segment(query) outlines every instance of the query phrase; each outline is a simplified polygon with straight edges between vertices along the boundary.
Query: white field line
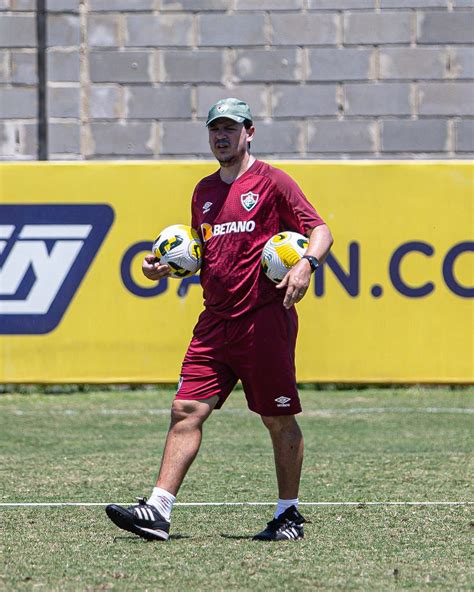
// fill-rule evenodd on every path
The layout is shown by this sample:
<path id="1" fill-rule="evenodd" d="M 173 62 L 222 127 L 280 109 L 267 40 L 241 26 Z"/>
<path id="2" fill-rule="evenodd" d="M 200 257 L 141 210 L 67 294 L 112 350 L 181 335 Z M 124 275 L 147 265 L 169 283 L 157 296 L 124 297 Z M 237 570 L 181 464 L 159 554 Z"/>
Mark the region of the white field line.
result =
<path id="1" fill-rule="evenodd" d="M 474 408 L 432 407 L 358 407 L 354 408 L 323 408 L 315 410 L 303 411 L 302 417 L 323 417 L 335 415 L 370 414 L 407 414 L 411 413 L 434 414 L 474 414 Z M 107 416 L 112 415 L 127 416 L 160 415 L 170 415 L 170 408 L 166 408 L 132 409 L 103 408 L 92 413 Z M 32 415 L 36 417 L 43 415 L 44 416 L 56 415 L 67 416 L 83 415 L 88 410 L 74 409 L 54 409 L 42 412 L 38 410 L 4 409 L 17 416 Z M 245 409 L 225 408 L 215 412 L 233 415 L 246 415 L 250 412 Z"/>
<path id="2" fill-rule="evenodd" d="M 457 506 L 474 505 L 474 502 L 468 501 L 382 501 L 374 502 L 352 501 L 340 502 L 298 502 L 302 506 L 344 506 L 355 507 L 378 506 Z M 13 502 L 10 503 L 0 503 L 0 507 L 84 507 L 99 506 L 103 507 L 112 502 Z M 194 507 L 237 506 L 274 506 L 276 502 L 184 502 L 178 503 L 173 506 L 178 507 Z M 119 502 L 120 505 L 128 506 L 130 502 Z"/>

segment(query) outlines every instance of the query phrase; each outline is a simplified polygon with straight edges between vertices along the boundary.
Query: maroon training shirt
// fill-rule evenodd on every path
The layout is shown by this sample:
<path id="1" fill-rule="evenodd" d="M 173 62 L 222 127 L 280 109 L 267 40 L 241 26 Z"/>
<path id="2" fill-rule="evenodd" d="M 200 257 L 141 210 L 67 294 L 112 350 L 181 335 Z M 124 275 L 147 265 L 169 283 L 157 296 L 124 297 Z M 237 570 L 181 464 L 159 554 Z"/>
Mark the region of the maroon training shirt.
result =
<path id="1" fill-rule="evenodd" d="M 203 262 L 200 274 L 204 295 L 204 304 L 209 311 L 225 319 L 236 318 L 254 309 L 284 296 L 284 290 L 280 290 L 265 276 L 261 267 L 261 254 L 266 241 L 280 231 L 296 231 L 303 234 L 324 222 L 296 184 L 286 173 L 257 159 L 246 172 L 231 184 L 227 184 L 221 180 L 219 171 L 201 180 L 195 188 L 192 200 L 192 225 L 200 234 L 204 247 Z"/>

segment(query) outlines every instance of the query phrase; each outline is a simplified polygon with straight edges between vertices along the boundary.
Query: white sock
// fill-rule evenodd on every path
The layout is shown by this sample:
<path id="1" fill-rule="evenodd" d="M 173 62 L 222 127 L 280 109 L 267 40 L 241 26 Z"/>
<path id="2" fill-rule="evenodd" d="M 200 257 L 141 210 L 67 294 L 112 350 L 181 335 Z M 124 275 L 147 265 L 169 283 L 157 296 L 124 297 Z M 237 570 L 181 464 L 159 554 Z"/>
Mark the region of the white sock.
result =
<path id="1" fill-rule="evenodd" d="M 174 504 L 176 500 L 176 497 L 167 491 L 158 487 L 154 487 L 151 497 L 147 501 L 147 503 L 154 506 L 167 521 L 170 521 L 171 512 Z"/>
<path id="2" fill-rule="evenodd" d="M 281 499 L 279 498 L 277 502 L 277 506 L 276 510 L 274 514 L 274 518 L 278 518 L 285 510 L 294 505 L 297 509 L 298 507 L 299 500 L 298 498 L 292 499 Z"/>

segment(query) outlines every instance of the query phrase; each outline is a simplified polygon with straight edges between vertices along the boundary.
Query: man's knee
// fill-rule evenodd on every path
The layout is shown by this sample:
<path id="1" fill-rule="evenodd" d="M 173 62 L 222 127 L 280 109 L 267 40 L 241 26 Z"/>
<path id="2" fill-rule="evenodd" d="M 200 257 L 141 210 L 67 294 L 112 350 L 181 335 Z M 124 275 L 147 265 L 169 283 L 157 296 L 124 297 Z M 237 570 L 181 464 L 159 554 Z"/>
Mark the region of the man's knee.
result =
<path id="1" fill-rule="evenodd" d="M 282 431 L 295 430 L 299 430 L 298 424 L 294 415 L 289 415 L 285 416 L 261 416 L 262 421 L 269 431 L 273 433 Z"/>
<path id="2" fill-rule="evenodd" d="M 171 421 L 172 425 L 185 421 L 186 422 L 201 425 L 209 416 L 216 403 L 213 401 L 208 400 L 200 401 L 193 401 L 181 399 L 174 399 L 171 409 Z"/>

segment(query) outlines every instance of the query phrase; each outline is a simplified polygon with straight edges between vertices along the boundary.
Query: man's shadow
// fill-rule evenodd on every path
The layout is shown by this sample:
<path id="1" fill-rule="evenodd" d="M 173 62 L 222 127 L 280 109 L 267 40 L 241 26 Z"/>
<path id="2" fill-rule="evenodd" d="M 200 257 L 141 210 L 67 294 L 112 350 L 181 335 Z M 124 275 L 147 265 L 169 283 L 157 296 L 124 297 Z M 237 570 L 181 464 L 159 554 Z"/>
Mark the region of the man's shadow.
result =
<path id="1" fill-rule="evenodd" d="M 253 535 L 235 535 L 222 533 L 219 535 L 223 538 L 237 540 L 251 540 L 253 539 Z"/>
<path id="2" fill-rule="evenodd" d="M 113 542 L 120 541 L 125 541 L 132 542 L 136 544 L 141 543 L 139 544 L 167 542 L 167 541 L 152 540 L 148 540 L 132 535 L 128 536 L 116 536 L 113 538 Z M 188 535 L 172 534 L 174 535 L 170 535 L 168 540 L 174 540 L 187 539 L 192 538 Z"/>
<path id="3" fill-rule="evenodd" d="M 146 540 L 136 536 L 131 535 L 129 536 L 116 536 L 113 538 L 113 542 L 120 541 L 124 541 L 131 542 L 137 544 L 163 542 L 167 541 Z M 253 536 L 251 535 L 236 535 L 230 534 L 222 533 L 219 535 L 223 538 L 237 540 L 252 540 Z M 183 540 L 193 538 L 189 535 L 174 534 L 169 537 L 168 541 L 177 540 Z"/>

